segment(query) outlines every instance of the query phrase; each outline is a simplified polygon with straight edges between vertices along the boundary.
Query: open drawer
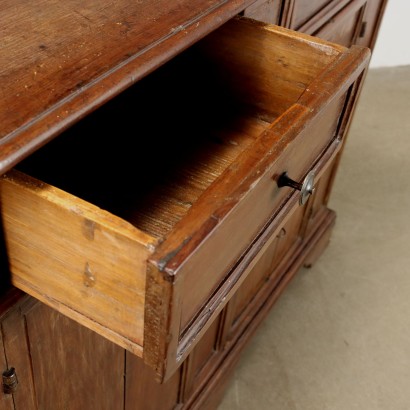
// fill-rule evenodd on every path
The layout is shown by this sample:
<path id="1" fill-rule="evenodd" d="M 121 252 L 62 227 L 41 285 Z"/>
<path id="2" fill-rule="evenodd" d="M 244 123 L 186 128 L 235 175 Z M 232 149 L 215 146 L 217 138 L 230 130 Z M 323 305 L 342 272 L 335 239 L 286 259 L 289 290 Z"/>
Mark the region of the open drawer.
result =
<path id="1" fill-rule="evenodd" d="M 13 284 L 19 288 L 143 358 L 163 378 L 171 374 L 186 356 L 244 279 L 237 269 L 268 226 L 272 232 L 296 206 L 297 194 L 293 189 L 278 187 L 277 180 L 285 171 L 294 179 L 301 180 L 312 169 L 319 173 L 339 149 L 347 112 L 352 103 L 354 84 L 367 65 L 368 51 L 360 48 L 347 49 L 287 30 L 245 19 L 234 19 L 71 128 L 5 175 L 1 183 L 1 207 Z"/>

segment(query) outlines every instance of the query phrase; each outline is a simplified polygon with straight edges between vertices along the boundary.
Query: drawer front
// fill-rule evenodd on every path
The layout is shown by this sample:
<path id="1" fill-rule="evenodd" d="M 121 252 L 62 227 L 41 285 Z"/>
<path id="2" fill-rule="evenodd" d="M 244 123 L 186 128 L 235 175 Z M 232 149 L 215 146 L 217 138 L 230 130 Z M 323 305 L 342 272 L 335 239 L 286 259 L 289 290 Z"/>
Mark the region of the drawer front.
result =
<path id="1" fill-rule="evenodd" d="M 297 245 L 301 237 L 302 220 L 305 213 L 306 207 L 298 207 L 287 222 L 280 228 L 279 232 L 270 238 L 261 253 L 255 257 L 257 261 L 236 293 L 229 303 L 228 318 L 229 324 L 227 324 L 230 333 L 235 331 L 237 326 L 246 316 L 247 309 L 257 296 L 258 292 L 265 282 L 270 278 L 270 281 L 280 281 L 280 273 L 276 269 L 280 263 L 282 263 L 287 256 L 291 256 L 293 248 Z M 255 301 L 254 305 L 260 303 L 260 301 Z"/>
<path id="2" fill-rule="evenodd" d="M 254 195 L 249 196 L 249 203 L 243 202 L 243 208 L 239 203 L 237 213 L 232 223 L 236 223 L 235 228 L 228 224 L 229 231 L 221 234 L 223 238 L 215 244 L 214 253 L 224 248 L 224 256 L 229 257 L 229 245 L 239 239 L 243 239 L 245 235 L 256 235 L 254 226 L 248 225 L 254 230 L 244 231 L 244 221 L 250 217 L 260 221 L 266 220 L 271 216 L 269 225 L 256 239 L 239 260 L 232 271 L 218 277 L 215 271 L 210 270 L 208 275 L 189 280 L 188 275 L 184 278 L 181 308 L 179 318 L 189 319 L 190 315 L 195 318 L 181 331 L 182 336 L 177 347 L 177 360 L 182 361 L 213 319 L 214 315 L 218 314 L 247 278 L 256 262 L 255 258 L 266 244 L 267 238 L 275 232 L 275 236 L 280 234 L 280 228 L 287 219 L 293 215 L 298 208 L 298 194 L 289 188 L 274 188 L 278 202 L 273 201 L 274 210 L 258 205 L 268 203 L 275 197 L 270 190 L 275 182 L 275 178 L 283 172 L 289 169 L 289 165 L 294 165 L 297 176 L 299 171 L 302 176 L 312 168 L 319 177 L 335 156 L 341 144 L 336 137 L 336 131 L 340 113 L 342 106 L 340 98 L 328 107 L 312 126 L 305 129 L 301 136 L 301 140 L 310 142 L 309 135 L 322 136 L 322 146 L 316 150 L 316 159 L 308 156 L 306 162 L 303 161 L 303 150 L 290 150 L 288 155 L 283 154 L 276 165 L 271 168 L 265 178 L 261 178 L 260 185 L 255 187 Z M 277 252 L 283 255 L 288 251 L 294 242 L 293 240 L 297 234 L 299 225 L 291 225 L 289 241 L 285 238 L 283 242 L 278 241 Z M 196 266 L 203 272 L 213 265 L 215 259 L 211 256 L 200 265 Z M 216 278 L 222 278 L 217 288 L 211 288 L 208 283 Z M 302 165 L 307 167 L 304 171 L 297 167 Z M 204 305 L 199 304 L 202 298 Z M 333 116 L 325 115 L 333 112 Z M 196 272 L 194 268 L 191 272 Z"/>
<path id="3" fill-rule="evenodd" d="M 298 196 L 294 189 L 278 187 L 277 180 L 285 171 L 294 180 L 301 181 L 312 168 L 318 175 L 334 157 L 341 146 L 340 134 L 350 107 L 352 86 L 367 64 L 369 52 L 358 48 L 348 51 L 340 46 L 329 49 L 329 44 L 300 34 L 296 43 L 294 34 L 279 28 L 241 19 L 221 28 L 223 36 L 217 38 L 217 47 L 210 36 L 211 48 L 205 42 L 205 50 L 211 51 L 210 59 L 222 60 L 221 83 L 235 91 L 235 101 L 253 101 L 260 119 L 267 119 L 273 115 L 270 125 L 234 161 L 195 204 L 185 218 L 158 247 L 150 259 L 147 280 L 144 350 L 145 359 L 155 367 L 159 373 L 168 374 L 184 360 L 249 274 L 249 267 L 262 245 L 268 228 L 271 233 L 281 227 L 296 208 Z M 326 56 L 326 62 L 316 65 L 322 58 L 314 54 L 320 51 Z"/>
<path id="4" fill-rule="evenodd" d="M 185 277 L 182 305 L 181 322 L 182 331 L 186 329 L 192 319 L 206 302 L 208 297 L 215 292 L 228 271 L 220 269 L 220 266 L 231 267 L 236 263 L 238 256 L 238 250 L 244 253 L 249 245 L 272 217 L 282 208 L 292 192 L 290 188 L 279 188 L 277 184 L 278 177 L 286 171 L 292 179 L 301 180 L 312 169 L 332 140 L 335 140 L 340 114 L 345 102 L 345 95 L 333 102 L 307 127 L 290 143 L 285 146 L 280 156 L 274 164 L 267 164 L 265 172 L 252 189 L 241 200 L 232 212 L 228 215 L 219 228 L 207 241 L 203 246 L 207 250 L 194 254 L 190 259 L 190 272 L 201 272 L 196 275 L 192 274 Z M 267 138 L 276 138 L 271 133 Z"/>

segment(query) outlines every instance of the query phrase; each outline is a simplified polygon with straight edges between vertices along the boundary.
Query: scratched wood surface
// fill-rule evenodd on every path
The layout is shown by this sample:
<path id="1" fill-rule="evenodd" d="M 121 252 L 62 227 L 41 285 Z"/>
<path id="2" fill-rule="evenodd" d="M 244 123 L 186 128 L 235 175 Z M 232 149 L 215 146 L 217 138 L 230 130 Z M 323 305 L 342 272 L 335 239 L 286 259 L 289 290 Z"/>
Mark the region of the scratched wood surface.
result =
<path id="1" fill-rule="evenodd" d="M 344 48 L 282 29 L 245 19 L 235 19 L 130 88 L 17 165 L 32 178 L 13 170 L 3 179 L 0 192 L 13 282 L 16 286 L 146 359 L 161 374 L 170 375 L 176 363 L 176 346 L 169 349 L 162 339 L 178 343 L 176 337 L 170 339 L 167 333 L 187 332 L 177 354 L 182 358 L 192 347 L 191 322 L 233 266 L 289 195 L 289 190 L 279 189 L 272 178 L 287 170 L 297 179 L 302 178 L 334 137 L 334 132 L 344 101 L 343 94 L 365 63 L 366 53 L 357 50 L 349 52 Z M 224 298 L 210 314 L 214 315 L 228 299 Z M 169 353 L 169 366 L 166 370 L 161 363 Z M 156 268 L 147 272 L 147 260 L 152 257 L 151 262 Z M 177 272 L 178 286 L 173 285 L 173 275 Z M 160 288 L 152 291 L 152 278 Z M 147 167 L 145 158 L 150 158 L 152 165 Z"/>
<path id="2" fill-rule="evenodd" d="M 1 2 L 0 29 L 0 171 L 3 172 L 76 121 L 115 95 L 242 10 L 253 0 L 186 0 L 178 1 L 160 0 L 116 1 L 68 0 L 63 2 L 56 0 L 5 0 Z"/>

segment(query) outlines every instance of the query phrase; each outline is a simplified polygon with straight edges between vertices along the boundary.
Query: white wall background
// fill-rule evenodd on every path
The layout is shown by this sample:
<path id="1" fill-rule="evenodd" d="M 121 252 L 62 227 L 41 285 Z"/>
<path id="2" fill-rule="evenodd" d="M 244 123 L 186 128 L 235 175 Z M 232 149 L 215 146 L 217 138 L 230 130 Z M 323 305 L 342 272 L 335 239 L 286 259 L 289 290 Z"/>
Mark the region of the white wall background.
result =
<path id="1" fill-rule="evenodd" d="M 410 0 L 388 0 L 387 6 L 371 61 L 370 67 L 380 67 L 404 65 L 410 65 Z"/>

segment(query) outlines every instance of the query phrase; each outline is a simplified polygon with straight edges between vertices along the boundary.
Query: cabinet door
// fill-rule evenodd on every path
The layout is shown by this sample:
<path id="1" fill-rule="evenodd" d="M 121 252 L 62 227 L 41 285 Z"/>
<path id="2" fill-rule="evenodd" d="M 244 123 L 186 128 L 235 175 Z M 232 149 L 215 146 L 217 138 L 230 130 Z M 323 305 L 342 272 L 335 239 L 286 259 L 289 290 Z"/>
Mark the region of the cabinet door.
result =
<path id="1" fill-rule="evenodd" d="M 143 363 L 142 359 L 137 357 L 127 351 L 126 356 L 126 370 L 125 403 L 125 410 L 170 410 L 175 408 L 179 400 L 179 392 L 181 373 L 181 368 L 178 369 L 169 380 L 162 384 L 157 382 L 155 372 L 149 367 Z"/>
<path id="2" fill-rule="evenodd" d="M 13 396 L 16 410 L 29 410 L 33 409 L 50 410 L 60 409 L 71 410 L 86 409 L 117 410 L 124 409 L 124 350 L 84 327 L 63 316 L 53 309 L 30 299 L 19 308 L 14 309 L 2 322 L 3 339 L 8 366 L 16 369 L 19 385 Z"/>
<path id="3" fill-rule="evenodd" d="M 363 20 L 362 29 L 356 43 L 359 45 L 368 47 L 373 48 L 376 40 L 377 34 L 387 0 L 368 0 L 366 8 L 364 13 Z"/>
<path id="4" fill-rule="evenodd" d="M 36 400 L 33 379 L 28 342 L 24 318 L 21 314 L 20 309 L 16 308 L 11 311 L 1 323 L 3 336 L 5 353 L 7 358 L 8 368 L 15 368 L 17 378 L 19 383 L 13 397 L 16 410 L 33 410 L 38 408 Z"/>
<path id="5" fill-rule="evenodd" d="M 3 388 L 1 388 L 0 395 L 0 410 L 13 410 L 14 408 L 13 395 L 4 393 Z M 4 354 L 4 346 L 3 341 L 2 334 L 0 331 L 0 368 L 2 373 L 8 369 L 9 368 L 7 364 L 6 358 Z"/>
<path id="6" fill-rule="evenodd" d="M 219 347 L 220 331 L 222 323 L 224 320 L 224 312 L 219 315 L 219 316 L 208 329 L 184 363 L 183 376 L 183 388 L 181 400 L 186 404 L 192 402 L 205 385 L 207 384 L 209 376 L 212 375 L 215 369 L 215 365 L 218 360 Z"/>

